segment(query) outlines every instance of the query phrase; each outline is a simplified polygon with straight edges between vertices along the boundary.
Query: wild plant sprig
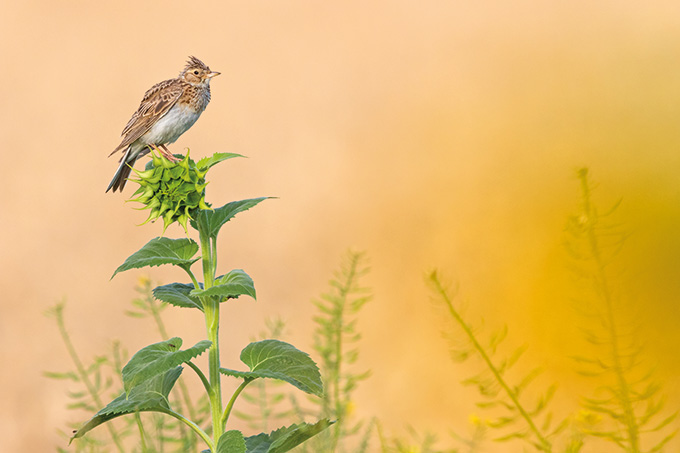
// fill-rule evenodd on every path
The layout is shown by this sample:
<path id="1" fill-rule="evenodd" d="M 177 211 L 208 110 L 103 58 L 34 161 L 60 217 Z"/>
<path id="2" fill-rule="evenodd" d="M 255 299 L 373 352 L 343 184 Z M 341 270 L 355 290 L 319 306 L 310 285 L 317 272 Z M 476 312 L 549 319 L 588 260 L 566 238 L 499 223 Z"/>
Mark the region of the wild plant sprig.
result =
<path id="1" fill-rule="evenodd" d="M 620 226 L 609 220 L 620 203 L 604 214 L 600 214 L 593 200 L 592 185 L 587 167 L 577 171 L 581 193 L 581 203 L 579 212 L 569 218 L 566 229 L 567 237 L 565 244 L 573 263 L 574 274 L 587 285 L 578 298 L 587 300 L 586 306 L 591 318 L 598 320 L 593 327 L 585 331 L 587 340 L 595 349 L 593 355 L 576 357 L 581 373 L 607 383 L 596 390 L 605 396 L 584 398 L 583 405 L 586 409 L 600 414 L 609 419 L 614 428 L 610 430 L 592 429 L 588 433 L 614 443 L 629 453 L 658 452 L 674 437 L 677 431 L 668 432 L 661 440 L 647 449 L 643 449 L 643 437 L 645 433 L 662 432 L 677 417 L 677 412 L 659 420 L 665 401 L 660 395 L 661 387 L 653 378 L 653 370 L 642 366 L 643 347 L 634 331 L 621 320 L 618 285 L 612 275 L 611 266 L 624 245 L 627 235 Z"/>
<path id="2" fill-rule="evenodd" d="M 462 453 L 455 449 L 439 449 L 436 445 L 438 440 L 436 435 L 429 432 L 421 433 L 411 426 L 406 427 L 408 436 L 404 437 L 388 437 L 385 433 L 381 423 L 375 421 L 376 429 L 381 450 L 381 453 Z"/>
<path id="3" fill-rule="evenodd" d="M 65 326 L 64 315 L 65 302 L 62 301 L 46 311 L 46 315 L 54 319 L 57 325 L 62 340 L 75 367 L 75 372 L 60 373 L 46 372 L 45 375 L 50 378 L 69 379 L 82 384 L 85 388 L 85 392 L 70 393 L 78 401 L 68 407 L 73 409 L 80 408 L 93 411 L 95 407 L 103 407 L 103 402 L 100 395 L 111 387 L 111 378 L 102 378 L 102 366 L 109 361 L 103 356 L 97 357 L 91 365 L 86 367 L 78 353 Z M 107 427 L 112 440 L 118 451 L 122 453 L 126 451 L 123 441 L 123 438 L 114 425 L 110 424 Z"/>
<path id="4" fill-rule="evenodd" d="M 302 419 L 306 415 L 335 418 L 338 422 L 332 431 L 322 434 L 307 445 L 303 447 L 303 451 L 322 451 L 330 453 L 348 451 L 359 453 L 365 451 L 361 441 L 358 446 L 349 447 L 351 437 L 363 430 L 363 438 L 367 437 L 372 429 L 372 424 L 364 425 L 363 420 L 350 425 L 348 418 L 352 408 L 352 396 L 359 382 L 370 376 L 370 371 L 356 372 L 351 369 L 359 357 L 359 350 L 356 343 L 362 338 L 357 328 L 359 314 L 362 308 L 372 297 L 370 290 L 362 284 L 362 280 L 369 272 L 368 261 L 364 252 L 348 251 L 330 282 L 330 291 L 313 302 L 319 313 L 313 318 L 317 326 L 314 332 L 314 349 L 321 359 L 319 364 L 323 380 L 327 390 L 319 402 L 319 413 L 304 410 L 293 398 L 293 403 Z"/>
<path id="5" fill-rule="evenodd" d="M 504 338 L 507 331 L 503 329 L 500 333 L 492 336 L 488 346 L 483 345 L 478 332 L 463 317 L 460 311 L 454 306 L 452 293 L 442 281 L 437 271 L 429 273 L 427 280 L 432 289 L 435 299 L 444 305 L 453 321 L 462 331 L 468 346 L 463 350 L 454 351 L 454 356 L 463 361 L 475 354 L 485 365 L 485 372 L 463 381 L 464 384 L 476 386 L 481 395 L 487 398 L 487 402 L 479 404 L 480 407 L 488 408 L 500 406 L 507 410 L 508 414 L 488 423 L 489 427 L 494 429 L 505 428 L 512 424 L 524 426 L 493 440 L 502 441 L 521 439 L 530 443 L 539 451 L 552 452 L 552 443 L 548 437 L 556 433 L 561 427 L 549 432 L 551 413 L 544 414 L 556 388 L 552 385 L 539 399 L 533 409 L 529 409 L 521 399 L 523 391 L 538 374 L 538 370 L 533 370 L 517 384 L 511 384 L 505 374 L 518 360 L 525 348 L 520 348 L 508 358 L 498 361 L 493 359 L 497 346 Z M 539 424 L 538 419 L 545 415 L 543 423 Z"/>

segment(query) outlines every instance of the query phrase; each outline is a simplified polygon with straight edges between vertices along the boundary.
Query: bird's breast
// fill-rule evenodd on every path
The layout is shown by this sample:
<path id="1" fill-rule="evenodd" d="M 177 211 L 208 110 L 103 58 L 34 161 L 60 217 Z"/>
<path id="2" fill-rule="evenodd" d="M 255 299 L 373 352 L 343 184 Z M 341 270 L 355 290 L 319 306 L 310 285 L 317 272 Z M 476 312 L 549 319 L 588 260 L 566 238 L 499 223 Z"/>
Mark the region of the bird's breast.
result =
<path id="1" fill-rule="evenodd" d="M 190 105 L 184 104 L 176 104 L 162 117 L 161 117 L 141 139 L 148 144 L 168 144 L 174 142 L 195 123 L 202 113 L 202 110 L 194 110 Z"/>

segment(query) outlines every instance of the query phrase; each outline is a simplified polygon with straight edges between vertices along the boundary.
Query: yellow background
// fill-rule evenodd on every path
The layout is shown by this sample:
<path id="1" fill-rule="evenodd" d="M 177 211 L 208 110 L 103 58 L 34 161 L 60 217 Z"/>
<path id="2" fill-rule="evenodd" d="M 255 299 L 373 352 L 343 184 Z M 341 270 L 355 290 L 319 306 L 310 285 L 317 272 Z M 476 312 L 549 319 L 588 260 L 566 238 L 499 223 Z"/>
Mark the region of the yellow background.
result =
<path id="1" fill-rule="evenodd" d="M 63 297 L 68 299 L 66 322 L 84 358 L 104 351 L 112 338 L 121 338 L 131 352 L 158 339 L 152 325 L 124 316 L 141 270 L 124 273 L 109 281 L 113 269 L 161 230 L 158 224 L 135 227 L 147 217 L 123 202 L 130 193 L 104 194 L 118 161 L 107 157 L 145 90 L 155 83 L 176 76 L 188 55 L 195 55 L 222 74 L 212 82 L 213 99 L 200 121 L 171 148 L 177 153 L 190 146 L 193 158 L 224 151 L 247 155 L 212 169 L 208 199 L 216 204 L 256 196 L 278 196 L 226 225 L 221 238 L 220 266 L 245 269 L 256 281 L 259 301 L 241 300 L 225 306 L 222 325 L 223 363 L 236 367 L 239 350 L 262 328 L 263 318 L 278 314 L 288 321 L 290 342 L 311 351 L 311 299 L 320 293 L 348 246 L 368 251 L 373 271 L 365 282 L 376 296 L 365 308 L 358 327 L 364 334 L 358 370 L 373 369 L 373 375 L 356 393 L 357 415 L 380 417 L 389 435 L 403 435 L 407 424 L 437 433 L 450 446 L 449 428 L 464 433 L 478 395 L 458 382 L 478 369 L 475 363 L 452 364 L 440 331 L 447 329 L 444 313 L 431 303 L 422 275 L 436 266 L 458 284 L 472 322 L 484 317 L 488 331 L 508 323 L 508 346 L 529 345 L 523 366 L 543 365 L 546 371 L 536 388 L 559 381 L 558 403 L 563 412 L 575 411 L 578 394 L 589 394 L 595 383 L 577 376 L 568 356 L 580 352 L 579 318 L 570 305 L 570 278 L 561 244 L 566 217 L 577 209 L 578 185 L 573 170 L 587 164 L 599 186 L 594 195 L 604 209 L 623 198 L 618 217 L 632 234 L 623 256 L 622 313 L 635 317 L 650 366 L 655 364 L 672 412 L 680 403 L 678 346 L 680 317 L 680 4 L 676 1 L 475 1 L 167 1 L 4 1 L 0 6 L 0 290 L 0 358 L 0 437 L 3 451 L 51 451 L 62 442 L 54 431 L 79 417 L 65 409 L 69 384 L 42 378 L 41 371 L 72 368 L 52 322 L 41 313 Z M 168 310 L 169 331 L 191 344 L 204 336 L 200 313 Z M 166 283 L 185 278 L 178 269 L 153 268 L 151 278 Z M 521 445 L 487 444 L 487 452 L 521 451 Z M 181 238 L 183 231 L 173 226 L 166 235 Z M 607 445 L 593 443 L 588 451 L 606 451 Z M 678 439 L 666 451 L 679 451 Z"/>

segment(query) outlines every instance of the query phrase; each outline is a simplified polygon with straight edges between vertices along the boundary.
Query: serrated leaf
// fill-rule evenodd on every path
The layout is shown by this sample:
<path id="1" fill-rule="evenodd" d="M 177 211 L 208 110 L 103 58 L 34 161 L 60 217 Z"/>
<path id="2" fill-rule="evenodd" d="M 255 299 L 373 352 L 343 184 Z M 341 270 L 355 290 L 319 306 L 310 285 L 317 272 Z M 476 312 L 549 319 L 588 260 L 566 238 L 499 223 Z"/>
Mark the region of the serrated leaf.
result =
<path id="1" fill-rule="evenodd" d="M 196 163 L 196 167 L 201 171 L 207 170 L 218 163 L 222 162 L 222 161 L 237 157 L 246 157 L 240 154 L 232 153 L 216 153 L 212 155 L 214 156 L 206 157 L 201 159 Z"/>
<path id="2" fill-rule="evenodd" d="M 187 308 L 197 308 L 202 311 L 204 310 L 199 299 L 190 295 L 190 294 L 195 288 L 193 284 L 171 283 L 171 284 L 160 286 L 153 289 L 153 294 L 156 299 L 166 302 L 175 306 Z"/>
<path id="3" fill-rule="evenodd" d="M 245 440 L 241 432 L 236 430 L 231 430 L 223 433 L 220 437 L 216 447 L 216 453 L 246 453 L 246 445 Z"/>
<path id="4" fill-rule="evenodd" d="M 159 374 L 163 373 L 199 355 L 209 348 L 212 343 L 206 339 L 199 342 L 194 346 L 184 351 L 179 350 L 182 344 L 182 339 L 175 337 L 168 340 L 150 345 L 142 349 L 135 354 L 125 366 L 122 371 L 122 376 L 124 385 L 124 389 L 128 394 L 135 387 Z"/>
<path id="5" fill-rule="evenodd" d="M 221 368 L 220 373 L 245 379 L 268 378 L 281 380 L 289 383 L 303 391 L 320 397 L 323 393 L 323 386 L 317 365 L 307 354 L 282 341 L 270 339 L 252 343 L 245 347 L 240 356 L 241 360 L 249 367 L 251 371 L 243 372 Z"/>
<path id="6" fill-rule="evenodd" d="M 258 435 L 249 437 L 245 439 L 247 449 L 245 453 L 283 453 L 287 452 L 319 433 L 331 426 L 335 422 L 325 419 L 313 424 L 303 423 L 298 425 L 296 424 L 286 427 L 281 428 L 268 434 L 262 433 Z"/>
<path id="7" fill-rule="evenodd" d="M 206 296 L 220 296 L 220 301 L 224 301 L 233 298 L 237 298 L 242 295 L 247 295 L 256 300 L 256 293 L 253 280 L 250 276 L 241 269 L 234 269 L 228 273 L 217 278 L 214 285 L 207 289 L 195 289 L 190 292 L 190 295 L 195 297 Z"/>
<path id="8" fill-rule="evenodd" d="M 130 414 L 141 411 L 158 411 L 163 412 L 169 410 L 168 397 L 170 392 L 182 371 L 182 367 L 179 366 L 155 377 L 132 389 L 127 397 L 124 393 L 115 399 L 100 411 L 76 432 L 74 434 L 70 441 L 81 437 L 94 428 L 110 420 L 123 415 Z"/>
<path id="9" fill-rule="evenodd" d="M 132 269 L 167 264 L 179 266 L 189 266 L 200 258 L 193 258 L 199 248 L 196 242 L 188 238 L 172 239 L 162 237 L 152 239 L 139 250 L 127 258 L 123 264 L 117 268 L 111 278 L 115 277 L 117 273 Z"/>
<path id="10" fill-rule="evenodd" d="M 193 228 L 198 229 L 197 221 L 202 224 L 210 237 L 216 238 L 222 226 L 230 220 L 237 214 L 253 207 L 261 202 L 272 197 L 258 197 L 260 198 L 247 199 L 228 203 L 221 207 L 211 210 L 200 210 L 196 220 L 190 221 Z"/>

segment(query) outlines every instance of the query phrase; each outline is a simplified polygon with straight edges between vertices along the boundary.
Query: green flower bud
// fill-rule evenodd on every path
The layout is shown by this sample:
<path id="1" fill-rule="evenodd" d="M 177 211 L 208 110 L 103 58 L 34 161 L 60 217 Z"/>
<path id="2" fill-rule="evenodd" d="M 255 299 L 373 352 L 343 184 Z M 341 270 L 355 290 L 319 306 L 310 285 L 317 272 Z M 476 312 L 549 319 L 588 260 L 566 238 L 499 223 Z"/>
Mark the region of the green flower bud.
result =
<path id="1" fill-rule="evenodd" d="M 188 221 L 194 219 L 199 209 L 211 209 L 205 201 L 205 188 L 207 184 L 205 177 L 207 170 L 199 171 L 194 161 L 190 159 L 188 152 L 179 162 L 172 162 L 163 156 L 151 151 L 151 159 L 143 171 L 134 171 L 139 179 L 130 179 L 140 186 L 129 201 L 134 201 L 144 205 L 139 209 L 150 209 L 150 214 L 145 223 L 163 219 L 163 232 L 173 223 L 177 222 L 187 231 Z"/>

